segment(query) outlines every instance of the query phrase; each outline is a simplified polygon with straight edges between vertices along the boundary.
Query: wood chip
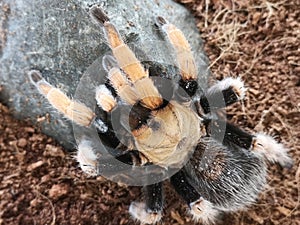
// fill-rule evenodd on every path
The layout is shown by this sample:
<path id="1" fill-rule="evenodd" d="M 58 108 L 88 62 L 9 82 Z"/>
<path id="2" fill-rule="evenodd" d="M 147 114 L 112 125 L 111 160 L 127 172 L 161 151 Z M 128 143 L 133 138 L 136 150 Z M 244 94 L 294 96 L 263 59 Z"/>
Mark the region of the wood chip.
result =
<path id="1" fill-rule="evenodd" d="M 65 184 L 54 184 L 49 191 L 49 197 L 53 199 L 57 199 L 67 194 L 69 189 L 69 186 Z"/>
<path id="2" fill-rule="evenodd" d="M 38 161 L 29 165 L 27 168 L 27 172 L 28 170 L 29 172 L 34 170 L 40 167 L 45 163 L 43 162 L 45 161 L 42 160 Z"/>

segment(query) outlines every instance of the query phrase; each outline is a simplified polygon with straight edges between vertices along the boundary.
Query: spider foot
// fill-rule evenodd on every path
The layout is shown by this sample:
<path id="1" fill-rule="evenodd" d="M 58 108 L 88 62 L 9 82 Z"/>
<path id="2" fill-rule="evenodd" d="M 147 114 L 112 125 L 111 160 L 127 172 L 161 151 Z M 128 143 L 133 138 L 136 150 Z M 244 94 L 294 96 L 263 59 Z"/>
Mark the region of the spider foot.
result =
<path id="1" fill-rule="evenodd" d="M 204 224 L 214 224 L 214 223 L 216 220 L 219 213 L 218 210 L 215 209 L 212 203 L 208 201 L 201 197 L 199 199 L 189 204 L 190 208 L 190 212 L 192 215 L 194 220 L 199 221 L 200 221 Z"/>
<path id="2" fill-rule="evenodd" d="M 221 92 L 226 92 L 232 91 L 236 96 L 237 100 L 241 100 L 244 99 L 246 92 L 247 89 L 245 87 L 243 82 L 239 77 L 237 78 L 228 77 L 220 81 L 216 84 L 209 88 L 208 93 L 213 93 L 223 91 Z"/>
<path id="3" fill-rule="evenodd" d="M 279 143 L 274 139 L 270 136 L 260 133 L 258 134 L 257 134 L 253 144 L 253 151 L 261 154 L 265 156 L 267 160 L 273 163 L 278 162 L 282 167 L 286 168 L 290 168 L 293 166 L 293 162 L 292 158 L 288 155 L 288 149 L 287 149 L 282 145 L 284 144 Z"/>
<path id="4" fill-rule="evenodd" d="M 97 157 L 93 150 L 93 147 L 92 147 L 90 142 L 86 140 L 84 140 L 80 142 L 78 146 L 78 150 L 76 158 L 78 162 L 80 167 L 81 167 L 82 171 L 91 176 L 96 176 L 97 174 L 97 165 L 96 167 L 97 161 Z"/>
<path id="5" fill-rule="evenodd" d="M 146 204 L 142 202 L 132 202 L 129 209 L 130 214 L 137 220 L 141 222 L 143 224 L 154 224 L 160 221 L 162 217 L 162 212 L 160 211 L 154 211 L 147 209 Z"/>
<path id="6" fill-rule="evenodd" d="M 243 82 L 240 78 L 234 78 L 228 77 L 218 82 L 212 86 L 208 89 L 204 96 L 202 96 L 200 100 L 200 104 L 206 114 L 219 109 L 230 105 L 236 102 L 240 101 L 244 99 L 246 94 L 246 89 Z"/>
<path id="7" fill-rule="evenodd" d="M 90 14 L 93 19 L 98 23 L 102 25 L 106 22 L 110 21 L 109 20 L 108 16 L 105 13 L 99 6 L 95 5 L 93 5 L 90 9 Z"/>

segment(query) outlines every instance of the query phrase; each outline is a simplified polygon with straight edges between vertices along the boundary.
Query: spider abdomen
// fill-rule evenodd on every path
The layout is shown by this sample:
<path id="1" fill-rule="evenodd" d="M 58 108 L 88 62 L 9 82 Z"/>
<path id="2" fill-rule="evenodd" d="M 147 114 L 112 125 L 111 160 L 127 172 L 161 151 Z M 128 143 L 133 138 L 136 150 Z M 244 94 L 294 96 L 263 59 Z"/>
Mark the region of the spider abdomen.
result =
<path id="1" fill-rule="evenodd" d="M 214 204 L 218 209 L 225 211 L 238 210 L 255 201 L 258 195 L 263 189 L 266 183 L 266 165 L 263 159 L 257 155 L 243 149 L 235 147 L 236 146 L 228 147 L 224 146 L 210 139 L 207 141 L 205 137 L 201 142 L 200 147 L 198 146 L 193 155 L 187 168 L 187 172 L 193 181 L 197 189 L 202 192 L 203 197 Z"/>

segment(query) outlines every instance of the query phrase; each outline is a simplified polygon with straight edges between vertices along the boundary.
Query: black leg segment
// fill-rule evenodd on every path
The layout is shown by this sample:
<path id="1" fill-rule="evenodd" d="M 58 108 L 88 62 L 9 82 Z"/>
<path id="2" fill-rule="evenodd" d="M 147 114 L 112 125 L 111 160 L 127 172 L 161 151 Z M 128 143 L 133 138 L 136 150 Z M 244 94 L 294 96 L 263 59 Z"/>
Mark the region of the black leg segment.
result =
<path id="1" fill-rule="evenodd" d="M 193 202 L 197 201 L 201 196 L 190 183 L 187 179 L 186 175 L 183 169 L 181 170 L 171 177 L 170 181 L 177 193 L 186 201 L 188 205 Z"/>
<path id="2" fill-rule="evenodd" d="M 229 87 L 229 88 L 222 90 L 210 93 L 208 93 L 200 98 L 200 104 L 206 114 L 219 109 L 230 105 L 238 101 L 240 99 L 239 98 L 233 88 L 234 87 Z"/>
<path id="3" fill-rule="evenodd" d="M 162 182 L 150 185 L 149 185 L 145 187 L 145 193 L 146 205 L 147 209 L 145 210 L 156 213 L 162 211 L 163 203 L 163 198 L 162 183 L 160 183 Z"/>
<path id="4" fill-rule="evenodd" d="M 232 144 L 236 145 L 242 148 L 250 150 L 252 148 L 254 136 L 246 132 L 231 124 L 219 119 L 220 120 L 212 120 L 208 119 L 203 122 L 206 126 L 206 130 L 208 135 L 213 137 L 217 139 L 219 141 L 226 146 L 232 146 Z"/>

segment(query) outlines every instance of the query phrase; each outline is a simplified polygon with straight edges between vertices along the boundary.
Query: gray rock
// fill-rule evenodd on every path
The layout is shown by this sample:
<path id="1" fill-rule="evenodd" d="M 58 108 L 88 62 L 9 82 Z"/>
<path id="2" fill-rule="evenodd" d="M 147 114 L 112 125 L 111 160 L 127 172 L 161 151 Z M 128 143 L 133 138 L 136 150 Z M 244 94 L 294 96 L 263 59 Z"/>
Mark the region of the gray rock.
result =
<path id="1" fill-rule="evenodd" d="M 202 49 L 202 43 L 193 19 L 189 12 L 182 6 L 170 0 L 149 0 L 137 1 L 133 0 L 119 1 L 114 0 L 98 1 L 77 0 L 67 1 L 54 0 L 50 1 L 34 0 L 30 1 L 16 0 L 3 0 L 0 4 L 0 83 L 3 89 L 0 95 L 0 100 L 9 106 L 13 111 L 16 117 L 22 119 L 29 118 L 33 122 L 39 124 L 43 132 L 57 139 L 61 144 L 70 149 L 75 145 L 71 123 L 51 107 L 45 98 L 41 96 L 29 81 L 27 74 L 31 69 L 38 69 L 48 82 L 60 89 L 70 96 L 74 96 L 81 78 L 89 69 L 96 71 L 97 66 L 101 69 L 101 56 L 110 51 L 103 39 L 102 30 L 92 22 L 87 12 L 88 6 L 97 2 L 102 6 L 128 43 L 133 43 L 137 48 L 141 48 L 146 54 L 148 59 L 166 63 L 172 58 L 172 54 L 166 54 L 166 45 L 154 24 L 154 18 L 159 15 L 164 17 L 182 30 L 188 39 L 194 51 L 199 66 L 201 86 L 205 87 L 208 75 L 206 57 Z M 93 93 L 93 86 L 87 91 Z"/>

